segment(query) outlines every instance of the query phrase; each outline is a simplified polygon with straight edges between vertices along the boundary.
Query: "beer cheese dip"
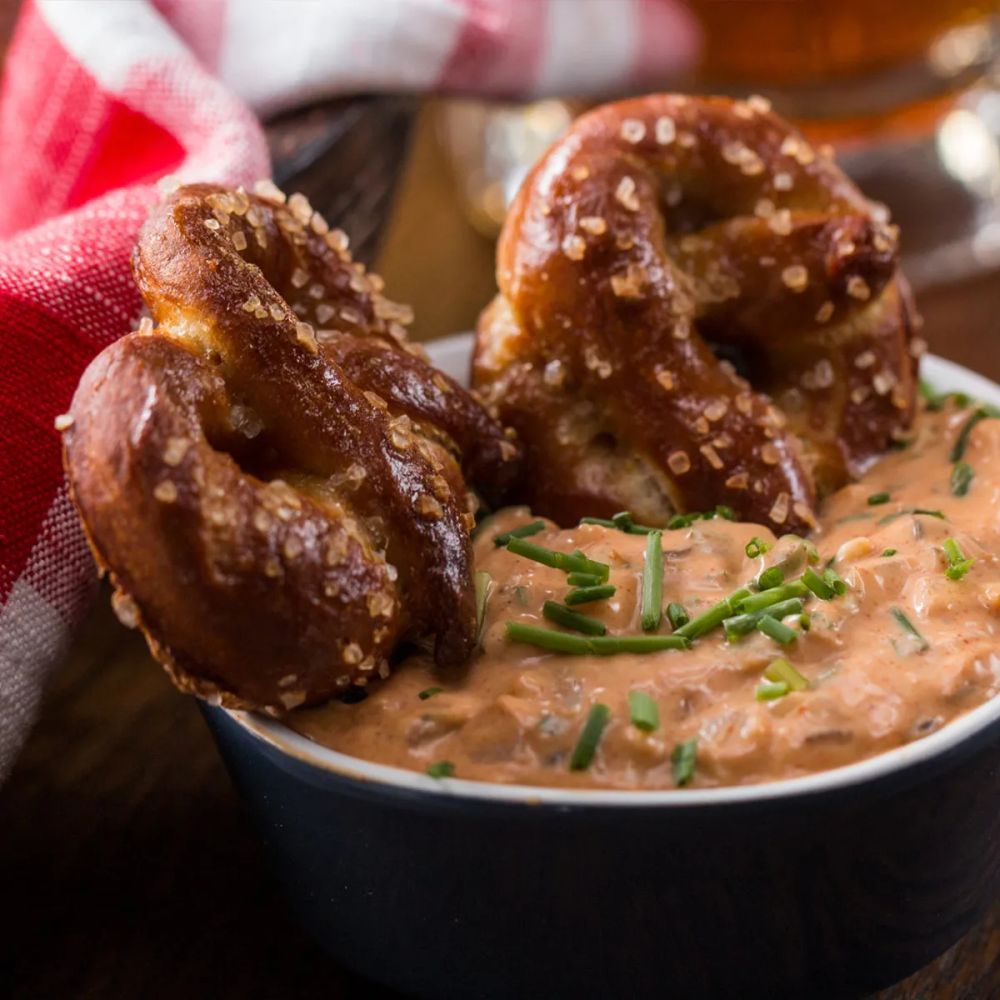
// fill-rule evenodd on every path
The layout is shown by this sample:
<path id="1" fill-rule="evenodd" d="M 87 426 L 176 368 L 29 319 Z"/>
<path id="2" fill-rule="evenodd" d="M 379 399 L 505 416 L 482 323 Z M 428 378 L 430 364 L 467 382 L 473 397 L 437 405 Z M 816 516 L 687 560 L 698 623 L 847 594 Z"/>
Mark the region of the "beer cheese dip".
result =
<path id="1" fill-rule="evenodd" d="M 949 402 L 938 412 L 924 412 L 909 446 L 882 459 L 865 478 L 826 499 L 818 528 L 807 542 L 716 515 L 651 535 L 592 523 L 562 531 L 548 521 L 511 547 L 537 554 L 534 546 L 607 567 L 607 581 L 591 581 L 609 596 L 567 606 L 568 572 L 497 544 L 496 537 L 538 521 L 525 508 L 505 510 L 483 523 L 475 538 L 477 568 L 487 592 L 480 653 L 463 671 L 444 675 L 420 652 L 397 665 L 390 678 L 370 684 L 364 700 L 296 712 L 288 723 L 315 741 L 352 756 L 447 777 L 526 785 L 627 789 L 722 786 L 775 781 L 846 765 L 924 737 L 997 694 L 1000 680 L 1000 420 L 984 418 L 983 411 Z M 669 637 L 686 648 L 631 652 L 557 652 L 533 643 L 556 632 L 578 646 L 589 636 L 543 614 L 545 601 L 586 616 L 591 632 L 605 627 L 597 646 L 622 637 Z M 656 568 L 653 537 L 662 551 L 662 585 L 652 586 L 646 562 Z"/>

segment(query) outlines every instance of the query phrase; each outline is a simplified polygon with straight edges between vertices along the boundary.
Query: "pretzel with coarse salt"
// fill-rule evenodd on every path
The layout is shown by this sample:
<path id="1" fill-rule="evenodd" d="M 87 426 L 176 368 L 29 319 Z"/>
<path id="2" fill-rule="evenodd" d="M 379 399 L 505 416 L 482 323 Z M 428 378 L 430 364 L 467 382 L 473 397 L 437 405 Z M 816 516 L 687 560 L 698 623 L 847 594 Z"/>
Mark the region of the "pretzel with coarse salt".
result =
<path id="1" fill-rule="evenodd" d="M 655 95 L 602 106 L 582 116 L 529 173 L 507 217 L 496 255 L 499 295 L 480 317 L 473 382 L 496 416 L 517 430 L 526 450 L 520 499 L 563 523 L 626 509 L 646 523 L 663 524 L 672 513 L 726 506 L 779 532 L 806 532 L 815 524 L 814 507 L 823 495 L 861 473 L 907 429 L 914 415 L 917 360 L 924 343 L 914 336 L 909 292 L 897 265 L 897 234 L 825 153 L 816 151 L 763 101 Z"/>
<path id="2" fill-rule="evenodd" d="M 151 213 L 132 259 L 136 278 L 153 319 L 104 350 L 85 371 L 68 416 L 61 421 L 69 485 L 98 564 L 111 573 L 119 617 L 144 631 L 151 649 L 181 688 L 230 706 L 279 712 L 317 702 L 386 672 L 400 642 L 434 635 L 437 662 L 445 666 L 463 663 L 475 648 L 476 620 L 470 541 L 474 497 L 466 480 L 493 502 L 501 500 L 516 470 L 520 450 L 470 395 L 427 363 L 405 337 L 406 309 L 381 296 L 381 280 L 350 259 L 344 233 L 333 231 L 300 194 L 288 199 L 270 183 L 254 194 L 202 185 L 180 188 Z"/>

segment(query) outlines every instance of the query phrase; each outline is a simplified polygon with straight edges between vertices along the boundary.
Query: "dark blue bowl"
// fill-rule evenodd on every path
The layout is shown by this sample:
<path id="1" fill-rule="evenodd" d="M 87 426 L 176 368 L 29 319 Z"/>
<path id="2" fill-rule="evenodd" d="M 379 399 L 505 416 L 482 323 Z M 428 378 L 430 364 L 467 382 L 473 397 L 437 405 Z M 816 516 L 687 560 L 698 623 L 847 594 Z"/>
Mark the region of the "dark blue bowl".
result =
<path id="1" fill-rule="evenodd" d="M 430 997 L 582 997 L 587 996 L 808 997 L 856 995 L 892 983 L 930 961 L 957 940 L 996 898 L 1000 880 L 1000 700 L 996 700 L 917 743 L 846 768 L 788 782 L 742 788 L 653 792 L 582 792 L 492 785 L 451 779 L 437 782 L 423 775 L 360 761 L 316 746 L 270 719 L 208 707 L 204 712 L 235 783 L 250 807 L 290 900 L 305 926 L 340 963 L 400 991 Z"/>

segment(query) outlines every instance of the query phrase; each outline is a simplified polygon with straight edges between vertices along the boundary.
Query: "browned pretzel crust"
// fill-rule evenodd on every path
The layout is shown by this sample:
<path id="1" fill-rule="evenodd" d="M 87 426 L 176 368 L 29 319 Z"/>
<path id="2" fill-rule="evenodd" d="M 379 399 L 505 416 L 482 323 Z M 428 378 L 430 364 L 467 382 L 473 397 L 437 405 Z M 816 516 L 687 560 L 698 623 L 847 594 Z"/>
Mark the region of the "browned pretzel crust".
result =
<path id="1" fill-rule="evenodd" d="M 580 118 L 529 173 L 509 213 L 497 251 L 498 296 L 480 318 L 473 382 L 498 416 L 517 429 L 527 449 L 522 496 L 537 511 L 569 524 L 579 517 L 628 509 L 647 523 L 663 523 L 673 511 L 702 510 L 721 503 L 780 532 L 809 530 L 817 498 L 864 470 L 913 420 L 919 341 L 912 341 L 908 288 L 897 268 L 897 236 L 843 173 L 757 98 L 747 101 L 655 95 L 600 107 Z M 707 341 L 739 348 L 753 387 L 714 354 Z"/>
<path id="2" fill-rule="evenodd" d="M 469 536 L 473 505 L 462 472 L 492 501 L 500 501 L 517 467 L 518 449 L 464 389 L 428 365 L 405 338 L 406 309 L 380 296 L 381 281 L 350 260 L 343 233 L 331 231 L 300 195 L 288 199 L 270 185 L 266 197 L 203 186 L 180 188 L 153 213 L 141 234 L 133 262 L 137 280 L 155 322 L 109 346 L 88 368 L 75 395 L 64 439 L 66 472 L 97 561 L 112 574 L 119 614 L 144 630 L 151 648 L 181 687 L 231 706 L 281 711 L 317 701 L 388 670 L 388 658 L 401 640 L 436 634 L 436 657 L 442 665 L 459 664 L 473 651 L 476 624 Z"/>

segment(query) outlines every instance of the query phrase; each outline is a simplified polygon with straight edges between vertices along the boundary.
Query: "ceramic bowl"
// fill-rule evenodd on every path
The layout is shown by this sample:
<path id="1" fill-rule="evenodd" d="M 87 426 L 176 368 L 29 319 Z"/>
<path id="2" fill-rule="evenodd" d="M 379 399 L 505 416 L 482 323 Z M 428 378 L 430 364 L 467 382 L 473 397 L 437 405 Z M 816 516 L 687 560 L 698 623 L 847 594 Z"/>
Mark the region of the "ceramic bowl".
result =
<path id="1" fill-rule="evenodd" d="M 267 845 L 288 898 L 309 932 L 344 966 L 405 993 L 429 997 L 792 997 L 855 996 L 899 980 L 953 945 L 997 898 L 1000 883 L 1000 697 L 917 742 L 847 767 L 784 782 L 731 788 L 654 791 L 575 791 L 445 780 L 360 760 L 315 745 L 272 719 L 207 706 L 204 712 L 227 766 Z M 936 387 L 960 390 L 1000 405 L 1000 387 L 948 362 L 929 357 L 923 373 Z M 465 376 L 470 343 L 466 336 L 432 344 L 432 359 L 449 373 Z"/>

